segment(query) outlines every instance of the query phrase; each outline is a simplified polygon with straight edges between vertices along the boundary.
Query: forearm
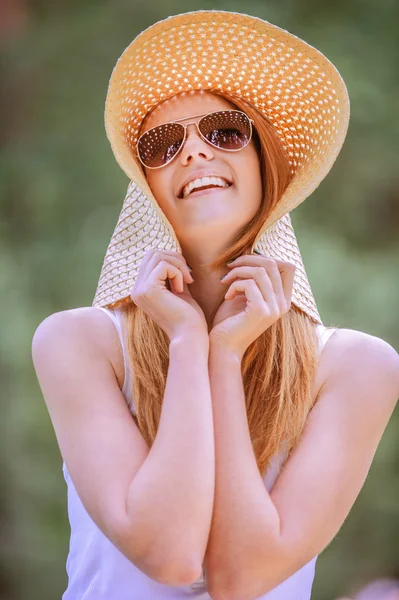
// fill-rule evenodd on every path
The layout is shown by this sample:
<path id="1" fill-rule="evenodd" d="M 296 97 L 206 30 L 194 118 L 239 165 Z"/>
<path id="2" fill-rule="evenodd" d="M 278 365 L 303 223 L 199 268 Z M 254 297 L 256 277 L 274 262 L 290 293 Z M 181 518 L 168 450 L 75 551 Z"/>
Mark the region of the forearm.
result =
<path id="1" fill-rule="evenodd" d="M 212 516 L 214 489 L 215 468 L 213 423 L 208 368 L 209 340 L 205 337 L 182 338 L 170 343 L 170 359 L 159 427 L 155 440 L 145 461 L 132 482 L 128 496 L 128 512 L 133 523 L 132 530 L 145 556 L 150 556 L 152 560 L 175 566 L 177 561 L 184 561 L 200 571 L 207 543 Z"/>
<path id="2" fill-rule="evenodd" d="M 270 539 L 272 549 L 273 541 L 278 539 L 279 525 L 279 517 L 276 509 L 270 498 L 258 469 L 249 433 L 241 371 L 241 360 L 233 354 L 212 346 L 211 342 L 209 357 L 209 371 L 212 399 L 215 440 L 215 499 L 211 529 L 205 560 L 210 594 L 222 591 L 227 594 L 243 587 L 240 576 L 248 577 L 251 559 L 259 548 L 263 548 L 265 539 Z"/>

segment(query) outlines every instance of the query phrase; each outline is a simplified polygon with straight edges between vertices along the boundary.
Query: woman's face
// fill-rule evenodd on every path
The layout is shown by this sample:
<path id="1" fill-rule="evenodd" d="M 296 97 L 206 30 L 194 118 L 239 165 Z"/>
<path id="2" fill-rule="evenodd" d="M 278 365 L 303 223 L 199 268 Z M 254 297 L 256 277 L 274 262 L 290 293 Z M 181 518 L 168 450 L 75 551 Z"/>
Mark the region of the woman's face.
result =
<path id="1" fill-rule="evenodd" d="M 224 250 L 235 236 L 255 215 L 261 203 L 262 197 L 262 188 L 259 159 L 253 140 L 242 150 L 235 152 L 228 152 L 215 148 L 201 139 L 194 123 L 188 126 L 186 140 L 178 155 L 164 167 L 157 169 L 144 169 L 150 187 L 159 205 L 172 225 L 182 247 L 188 249 L 195 249 L 196 244 L 208 244 L 215 252 Z M 166 122 L 209 112 L 237 108 L 226 100 L 209 92 L 197 91 L 177 95 L 160 104 L 144 121 L 140 133 Z M 181 197 L 183 187 L 190 181 L 197 178 L 214 175 L 224 179 L 231 185 L 225 188 L 218 187 L 192 192 L 185 197 Z M 196 117 L 193 121 L 198 121 L 200 117 Z"/>

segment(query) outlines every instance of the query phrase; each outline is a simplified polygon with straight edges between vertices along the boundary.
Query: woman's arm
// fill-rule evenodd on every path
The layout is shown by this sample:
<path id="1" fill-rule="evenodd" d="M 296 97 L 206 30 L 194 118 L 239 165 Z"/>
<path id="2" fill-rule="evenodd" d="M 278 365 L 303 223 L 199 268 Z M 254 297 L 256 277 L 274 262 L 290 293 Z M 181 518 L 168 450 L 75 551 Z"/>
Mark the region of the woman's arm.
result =
<path id="1" fill-rule="evenodd" d="M 108 350 L 119 345 L 117 332 L 111 320 L 97 309 L 79 308 L 53 314 L 42 322 L 36 330 L 32 344 L 33 361 L 62 455 L 80 499 L 91 518 L 103 532 L 126 557 L 152 579 L 171 585 L 183 585 L 195 580 L 200 575 L 211 521 L 214 491 L 214 446 L 212 412 L 208 370 L 209 337 L 183 337 L 170 343 L 170 361 L 159 428 L 153 447 L 149 448 L 131 416 L 119 387 Z"/>
<path id="2" fill-rule="evenodd" d="M 391 346 L 382 340 L 356 331 L 342 330 L 326 344 L 319 367 L 324 371 L 322 393 L 310 415 L 300 442 L 284 467 L 271 493 L 267 492 L 257 467 L 250 440 L 245 409 L 245 402 L 239 361 L 233 356 L 210 346 L 210 377 L 215 430 L 216 478 L 214 513 L 205 563 L 210 594 L 215 600 L 253 600 L 266 593 L 292 575 L 326 547 L 340 529 L 364 482 L 379 442 L 399 396 L 399 356 Z"/>
<path id="3" fill-rule="evenodd" d="M 241 371 L 241 359 L 234 353 L 214 345 L 211 341 L 209 355 L 209 372 L 212 398 L 215 439 L 215 452 L 216 474 L 213 518 L 205 560 L 208 590 L 213 600 L 240 599 L 236 594 L 239 580 L 243 578 L 242 585 L 248 589 L 251 577 L 249 570 L 251 563 L 250 559 L 265 542 L 273 545 L 278 537 L 280 522 L 278 513 L 265 487 L 258 469 L 249 433 Z"/>
<path id="4" fill-rule="evenodd" d="M 191 580 L 198 578 L 202 571 L 202 561 L 206 549 L 212 517 L 214 490 L 215 469 L 213 421 L 208 370 L 208 339 L 191 336 L 171 341 L 169 368 L 159 428 L 156 438 L 147 458 L 135 476 L 130 486 L 127 501 L 127 509 L 134 533 L 144 556 L 153 556 L 161 565 L 180 558 L 187 564 L 187 557 L 192 556 Z"/>

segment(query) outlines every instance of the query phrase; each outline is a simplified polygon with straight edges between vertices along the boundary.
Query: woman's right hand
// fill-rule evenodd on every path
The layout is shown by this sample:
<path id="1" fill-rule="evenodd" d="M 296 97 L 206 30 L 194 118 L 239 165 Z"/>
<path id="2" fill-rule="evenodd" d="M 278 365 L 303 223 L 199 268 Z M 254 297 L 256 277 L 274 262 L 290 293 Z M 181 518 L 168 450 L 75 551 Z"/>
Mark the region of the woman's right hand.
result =
<path id="1" fill-rule="evenodd" d="M 143 257 L 137 278 L 130 295 L 133 302 L 148 314 L 166 333 L 171 340 L 183 333 L 192 332 L 208 333 L 208 326 L 202 309 L 190 294 L 188 287 L 194 280 L 183 256 L 179 252 L 151 249 Z M 170 292 L 166 285 L 167 278 L 170 282 Z"/>

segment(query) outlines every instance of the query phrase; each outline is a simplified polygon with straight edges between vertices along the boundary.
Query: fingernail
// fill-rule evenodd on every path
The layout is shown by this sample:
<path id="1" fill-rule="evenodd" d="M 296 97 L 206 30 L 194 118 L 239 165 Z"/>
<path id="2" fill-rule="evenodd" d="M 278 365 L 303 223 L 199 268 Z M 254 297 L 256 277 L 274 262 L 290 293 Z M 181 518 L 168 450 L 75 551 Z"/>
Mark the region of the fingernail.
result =
<path id="1" fill-rule="evenodd" d="M 221 281 L 223 279 L 228 275 L 226 274 L 221 277 L 220 278 Z"/>
<path id="2" fill-rule="evenodd" d="M 188 262 L 187 265 L 191 271 L 192 270 L 192 266 L 191 268 L 189 264 L 188 266 Z"/>
<path id="3" fill-rule="evenodd" d="M 230 264 L 236 260 L 237 259 L 233 259 L 231 260 L 226 262 L 225 264 L 229 265 Z"/>
<path id="4" fill-rule="evenodd" d="M 259 251 L 257 249 L 253 249 L 253 252 L 259 255 L 263 256 L 263 254 Z"/>

